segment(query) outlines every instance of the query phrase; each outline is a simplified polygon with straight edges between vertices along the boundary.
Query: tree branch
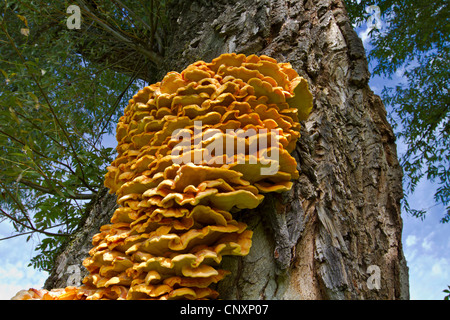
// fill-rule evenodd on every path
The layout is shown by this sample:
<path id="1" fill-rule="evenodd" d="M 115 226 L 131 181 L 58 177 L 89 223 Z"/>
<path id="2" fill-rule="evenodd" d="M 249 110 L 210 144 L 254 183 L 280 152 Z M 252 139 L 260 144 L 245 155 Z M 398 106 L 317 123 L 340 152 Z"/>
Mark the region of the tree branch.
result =
<path id="1" fill-rule="evenodd" d="M 79 181 L 84 185 L 88 185 L 88 184 L 84 179 L 84 177 L 81 177 L 74 172 L 72 168 L 68 165 L 55 159 L 51 158 L 50 158 L 31 147 L 29 146 L 28 146 L 32 152 L 41 157 L 48 160 L 52 161 L 57 164 L 61 165 L 67 168 L 72 174 L 76 176 Z M 0 134 L 2 134 L 6 136 L 12 140 L 18 143 L 23 146 L 27 146 L 27 144 L 11 135 L 4 131 L 0 129 Z M 95 190 L 90 187 L 87 188 L 93 192 L 95 192 Z M 36 165 L 34 161 L 32 162 Z"/>
<path id="2" fill-rule="evenodd" d="M 90 16 L 92 20 L 99 24 L 103 29 L 128 46 L 131 47 L 148 58 L 152 62 L 157 65 L 161 64 L 164 58 L 158 53 L 150 49 L 145 48 L 131 40 L 119 30 L 117 30 L 109 25 L 92 12 L 88 6 L 87 6 L 83 0 L 78 0 L 77 3 L 82 7 L 86 14 Z"/>
<path id="3" fill-rule="evenodd" d="M 36 232 L 44 234 L 48 236 L 62 236 L 66 237 L 71 235 L 70 234 L 64 233 L 55 233 L 49 232 L 43 229 L 37 229 L 34 227 L 29 226 L 23 223 L 11 215 L 7 213 L 1 208 L 0 209 L 0 213 L 4 215 L 16 223 L 28 229 L 33 230 L 27 233 L 31 233 Z M 54 226 L 50 228 L 57 227 L 55 226 Z M 0 239 L 0 240 L 4 240 L 2 239 Z"/>
<path id="4" fill-rule="evenodd" d="M 26 209 L 21 202 L 21 201 L 14 196 L 8 188 L 7 189 L 1 180 L 0 183 L 2 185 L 3 189 L 8 195 L 16 204 L 19 208 L 19 209 L 22 213 L 30 225 L 29 229 L 30 228 L 34 228 L 34 226 L 28 214 Z"/>
<path id="5" fill-rule="evenodd" d="M 57 194 L 59 193 L 54 191 L 49 188 L 42 186 L 41 185 L 28 180 L 22 178 L 22 179 L 18 180 L 18 182 L 27 186 L 33 189 L 50 194 L 55 195 L 59 195 Z M 87 200 L 95 198 L 95 194 L 85 194 L 73 193 L 73 195 L 67 194 L 64 191 L 64 197 L 69 199 L 80 200 Z"/>

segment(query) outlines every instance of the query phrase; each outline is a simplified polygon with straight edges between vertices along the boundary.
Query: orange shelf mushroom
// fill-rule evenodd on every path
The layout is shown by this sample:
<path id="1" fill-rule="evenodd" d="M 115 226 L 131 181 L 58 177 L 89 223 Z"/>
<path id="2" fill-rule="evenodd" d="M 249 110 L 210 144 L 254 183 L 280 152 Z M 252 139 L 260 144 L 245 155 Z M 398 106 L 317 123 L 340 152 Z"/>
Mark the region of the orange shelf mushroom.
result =
<path id="1" fill-rule="evenodd" d="M 301 78 L 289 63 L 279 63 L 268 56 L 222 54 L 209 64 L 199 60 L 180 73 L 170 71 L 162 81 L 140 90 L 129 102 L 117 126 L 118 154 L 105 175 L 105 184 L 117 197 L 119 206 L 109 224 L 101 227 L 100 232 L 93 237 L 93 247 L 83 264 L 89 272 L 80 288 L 71 287 L 49 291 L 32 289 L 18 292 L 17 299 L 215 299 L 219 294 L 209 287 L 224 278 L 229 272 L 219 268 L 223 255 L 247 255 L 251 247 L 252 231 L 248 230 L 246 224 L 233 220 L 233 214 L 240 210 L 256 208 L 262 201 L 265 193 L 286 191 L 292 187 L 292 180 L 298 178 L 295 159 L 290 155 L 300 134 L 300 120 L 305 120 L 312 109 L 312 97 L 305 79 Z"/>

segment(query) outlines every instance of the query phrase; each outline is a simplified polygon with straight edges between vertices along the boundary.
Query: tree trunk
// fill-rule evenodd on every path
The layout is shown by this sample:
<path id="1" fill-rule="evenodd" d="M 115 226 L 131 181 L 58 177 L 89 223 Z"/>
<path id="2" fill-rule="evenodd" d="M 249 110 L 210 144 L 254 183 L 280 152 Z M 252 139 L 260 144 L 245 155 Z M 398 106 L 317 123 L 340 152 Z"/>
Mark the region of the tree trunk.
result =
<path id="1" fill-rule="evenodd" d="M 402 196 L 402 170 L 397 159 L 395 137 L 386 117 L 386 111 L 380 98 L 371 91 L 368 85 L 369 74 L 367 61 L 362 43 L 351 26 L 342 0 L 281 0 L 199 1 L 175 1 L 171 8 L 171 34 L 163 65 L 149 68 L 147 80 L 157 75 L 159 79 L 169 70 L 180 71 L 195 60 L 209 61 L 224 52 L 265 54 L 283 62 L 290 62 L 296 71 L 308 81 L 314 97 L 314 108 L 309 118 L 303 125 L 302 135 L 293 154 L 297 161 L 300 177 L 290 192 L 278 195 L 268 194 L 262 204 L 254 210 L 240 212 L 235 219 L 245 222 L 253 232 L 253 244 L 249 255 L 244 257 L 224 257 L 222 268 L 233 272 L 216 286 L 222 299 L 409 299 L 408 271 L 401 244 L 402 221 L 400 214 L 400 200 Z M 76 284 L 86 273 L 81 264 L 91 246 L 90 238 L 114 211 L 115 199 L 103 192 L 93 204 L 88 218 L 73 242 L 62 252 L 52 273 L 46 284 L 46 289 Z"/>

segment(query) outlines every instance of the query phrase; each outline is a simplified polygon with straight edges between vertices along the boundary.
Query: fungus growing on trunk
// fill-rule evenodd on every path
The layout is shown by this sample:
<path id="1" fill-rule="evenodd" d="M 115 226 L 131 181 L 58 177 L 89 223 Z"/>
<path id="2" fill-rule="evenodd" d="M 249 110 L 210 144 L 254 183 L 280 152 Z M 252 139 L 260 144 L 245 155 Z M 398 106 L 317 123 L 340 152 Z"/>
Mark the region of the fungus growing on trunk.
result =
<path id="1" fill-rule="evenodd" d="M 312 96 L 308 89 L 306 80 L 298 76 L 289 63 L 280 63 L 267 56 L 224 54 L 208 63 L 199 60 L 180 73 L 170 71 L 162 81 L 140 90 L 129 102 L 117 126 L 118 155 L 109 167 L 104 184 L 116 195 L 120 207 L 115 211 L 110 224 L 102 226 L 99 233 L 93 237 L 93 247 L 83 264 L 90 273 L 79 288 L 71 287 L 49 291 L 32 289 L 18 293 L 17 298 L 58 299 L 195 299 L 218 298 L 218 293 L 209 287 L 224 278 L 229 272 L 219 268 L 223 255 L 247 255 L 251 246 L 252 231 L 243 223 L 235 220 L 233 215 L 240 210 L 256 208 L 262 201 L 265 193 L 290 190 L 293 180 L 298 178 L 295 159 L 290 155 L 300 135 L 300 120 L 305 120 L 312 109 Z"/>

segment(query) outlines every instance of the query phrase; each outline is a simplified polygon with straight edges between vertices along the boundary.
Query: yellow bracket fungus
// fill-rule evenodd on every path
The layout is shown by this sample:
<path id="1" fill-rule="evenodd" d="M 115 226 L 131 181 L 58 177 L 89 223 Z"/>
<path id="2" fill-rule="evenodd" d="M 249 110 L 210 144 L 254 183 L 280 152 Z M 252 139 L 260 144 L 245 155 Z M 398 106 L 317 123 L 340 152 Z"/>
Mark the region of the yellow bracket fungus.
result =
<path id="1" fill-rule="evenodd" d="M 199 60 L 180 73 L 170 71 L 162 81 L 140 90 L 129 102 L 117 126 L 117 157 L 108 168 L 104 184 L 117 196 L 119 207 L 114 213 L 110 224 L 103 226 L 93 238 L 93 247 L 83 264 L 89 272 L 80 288 L 70 287 L 48 291 L 32 289 L 20 292 L 16 298 L 29 299 L 199 299 L 218 298 L 218 293 L 209 287 L 224 278 L 229 272 L 219 269 L 223 255 L 248 255 L 251 245 L 252 231 L 248 230 L 246 225 L 233 219 L 233 214 L 239 210 L 256 208 L 262 201 L 264 193 L 286 191 L 292 187 L 292 180 L 299 178 L 295 159 L 290 155 L 300 134 L 299 120 L 306 120 L 312 108 L 312 97 L 305 79 L 301 78 L 289 63 L 280 63 L 267 56 L 224 54 L 208 63 Z"/>

